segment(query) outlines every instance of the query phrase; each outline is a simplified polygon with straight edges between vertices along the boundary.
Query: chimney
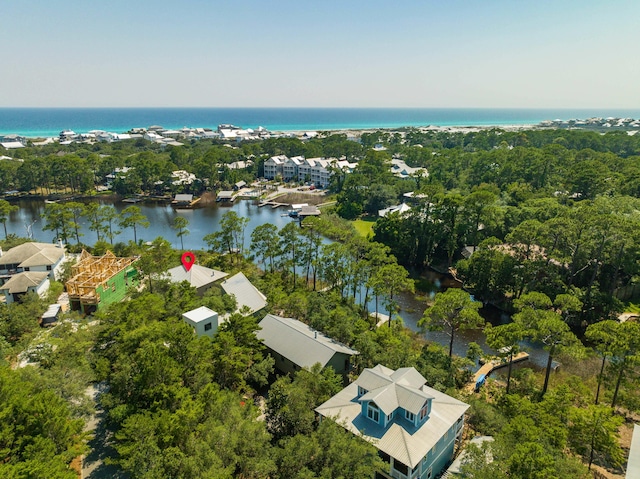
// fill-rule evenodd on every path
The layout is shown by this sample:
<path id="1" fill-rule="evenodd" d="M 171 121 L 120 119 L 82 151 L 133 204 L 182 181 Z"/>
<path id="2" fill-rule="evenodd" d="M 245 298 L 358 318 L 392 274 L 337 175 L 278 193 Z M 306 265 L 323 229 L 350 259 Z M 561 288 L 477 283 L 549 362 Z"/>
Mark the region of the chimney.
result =
<path id="1" fill-rule="evenodd" d="M 58 238 L 57 243 L 57 247 L 60 248 L 64 248 L 64 246 L 61 238 Z"/>

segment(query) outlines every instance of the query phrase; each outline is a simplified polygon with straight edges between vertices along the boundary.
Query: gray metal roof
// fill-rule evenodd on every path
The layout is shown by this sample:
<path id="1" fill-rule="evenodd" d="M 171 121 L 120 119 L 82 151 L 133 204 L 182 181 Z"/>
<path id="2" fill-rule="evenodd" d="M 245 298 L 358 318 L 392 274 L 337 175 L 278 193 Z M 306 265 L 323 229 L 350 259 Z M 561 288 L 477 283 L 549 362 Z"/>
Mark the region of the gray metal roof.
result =
<path id="1" fill-rule="evenodd" d="M 17 264 L 21 267 L 28 267 L 52 265 L 56 263 L 65 253 L 64 249 L 53 244 L 45 243 L 28 242 L 15 247 L 11 249 L 0 257 L 0 265 Z"/>
<path id="2" fill-rule="evenodd" d="M 176 194 L 174 200 L 177 202 L 191 202 L 193 199 L 193 194 Z"/>
<path id="3" fill-rule="evenodd" d="M 425 385 L 421 385 L 418 391 L 432 397 L 432 407 L 428 419 L 418 428 L 412 426 L 406 421 L 400 418 L 394 418 L 391 424 L 385 428 L 362 416 L 360 403 L 357 399 L 359 379 L 315 409 L 321 416 L 332 418 L 348 430 L 370 442 L 378 448 L 396 459 L 413 468 L 454 424 L 462 417 L 469 406 L 456 399 Z M 416 374 L 405 370 L 414 368 L 403 368 L 399 376 L 405 380 L 418 378 Z M 386 371 L 394 371 L 379 365 L 373 368 L 378 373 Z M 364 369 L 363 374 L 371 369 Z"/>
<path id="4" fill-rule="evenodd" d="M 5 291 L 10 294 L 27 292 L 29 287 L 36 287 L 43 283 L 48 277 L 49 273 L 45 271 L 46 272 L 23 272 L 13 275 L 4 285 L 0 287 L 0 291 Z"/>
<path id="5" fill-rule="evenodd" d="M 372 391 L 381 387 L 385 387 L 393 382 L 387 371 L 392 371 L 388 368 L 384 368 L 386 371 L 380 369 L 384 366 L 379 365 L 374 368 L 365 369 L 361 374 L 356 381 L 358 385 L 368 391 Z"/>
<path id="6" fill-rule="evenodd" d="M 432 399 L 431 395 L 421 389 L 426 382 L 425 378 L 414 368 L 401 368 L 394 371 L 379 365 L 372 369 L 365 369 L 355 383 L 368 392 L 360 398 L 360 401 L 373 401 L 388 415 L 400 407 L 417 415 L 428 399 Z"/>
<path id="7" fill-rule="evenodd" d="M 178 266 L 170 269 L 168 272 L 171 282 L 178 283 L 184 281 L 188 281 L 193 287 L 198 288 L 211 284 L 229 275 L 227 273 L 195 264 L 193 264 L 188 272 L 183 266 Z"/>
<path id="8" fill-rule="evenodd" d="M 235 275 L 223 281 L 221 285 L 226 294 L 235 296 L 238 311 L 246 306 L 249 310 L 249 315 L 264 308 L 267 304 L 267 297 L 259 291 L 246 277 L 241 271 Z"/>
<path id="9" fill-rule="evenodd" d="M 267 347 L 301 367 L 310 367 L 317 363 L 325 366 L 337 352 L 349 355 L 355 355 L 360 353 L 352 349 L 318 331 L 314 330 L 305 324 L 292 318 L 283 318 L 268 313 L 259 323 L 261 330 L 257 332 L 257 337 L 262 340 Z"/>

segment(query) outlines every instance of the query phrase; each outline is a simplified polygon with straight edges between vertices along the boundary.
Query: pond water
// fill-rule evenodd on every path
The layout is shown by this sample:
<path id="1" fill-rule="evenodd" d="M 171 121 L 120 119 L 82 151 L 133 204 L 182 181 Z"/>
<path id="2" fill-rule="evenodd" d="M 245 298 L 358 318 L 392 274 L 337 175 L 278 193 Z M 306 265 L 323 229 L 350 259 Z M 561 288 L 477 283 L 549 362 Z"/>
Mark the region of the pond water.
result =
<path id="1" fill-rule="evenodd" d="M 190 250 L 206 249 L 207 245 L 203 241 L 203 236 L 220 230 L 219 223 L 224 213 L 231 210 L 249 219 L 245 234 L 245 244 L 249 246 L 251 232 L 258 226 L 265 223 L 272 223 L 280 229 L 293 220 L 287 214 L 284 208 L 259 207 L 256 201 L 242 200 L 229 205 L 212 204 L 201 208 L 176 210 L 169 205 L 140 203 L 136 203 L 151 225 L 147 228 L 139 228 L 137 233 L 138 239 L 149 241 L 161 236 L 170 241 L 174 248 L 180 248 L 180 240 L 171 226 L 176 216 L 185 217 L 189 222 L 188 228 L 190 234 L 183 236 L 184 248 Z M 11 214 L 6 224 L 8 232 L 21 236 L 27 236 L 27 227 L 31 229 L 33 239 L 42 242 L 54 242 L 55 232 L 43 230 L 45 223 L 42 217 L 45 205 L 41 200 L 24 199 L 14 203 L 19 206 L 19 210 Z M 402 317 L 406 326 L 414 331 L 420 331 L 418 323 L 427 306 L 426 301 L 409 294 L 403 294 L 397 299 Z M 454 343 L 454 354 L 465 356 L 469 342 L 475 341 L 486 351 L 490 351 L 481 330 L 458 331 Z M 509 316 L 492 307 L 486 307 L 481 310 L 484 319 L 495 325 L 502 324 L 509 321 Z M 451 284 L 451 278 L 430 271 L 427 280 L 433 284 L 431 295 Z M 539 367 L 545 366 L 546 352 L 537 346 L 525 345 L 531 356 L 529 363 Z M 95 232 L 89 230 L 87 221 L 83 219 L 80 225 L 81 241 L 92 245 L 97 239 Z M 449 337 L 443 332 L 425 332 L 425 337 L 448 347 Z M 105 200 L 90 200 L 98 201 L 102 204 L 112 204 L 119 213 L 131 204 Z M 133 230 L 123 230 L 113 242 L 133 240 Z M 375 311 L 375 302 L 373 298 L 369 304 L 369 311 Z M 380 304 L 381 313 L 385 312 Z"/>
<path id="2" fill-rule="evenodd" d="M 160 236 L 170 241 L 173 247 L 180 248 L 180 240 L 176 235 L 176 231 L 171 227 L 176 216 L 181 216 L 189 220 L 189 234 L 183 237 L 185 249 L 199 250 L 208 248 L 203 241 L 203 236 L 220 230 L 219 222 L 223 214 L 230 210 L 249 219 L 245 240 L 249 244 L 251 232 L 260 224 L 271 223 L 280 228 L 293 220 L 287 216 L 283 216 L 285 209 L 273 209 L 269 206 L 259 207 L 255 201 L 238 201 L 228 207 L 215 204 L 206 207 L 193 209 L 175 209 L 167 204 L 158 204 L 136 203 L 151 225 L 147 228 L 138 228 L 137 237 L 148 242 Z M 45 205 L 42 201 L 29 199 L 16 202 L 19 207 L 17 212 L 12 213 L 6 225 L 8 233 L 13 233 L 19 236 L 26 236 L 30 224 L 34 240 L 44 242 L 54 242 L 55 232 L 42 230 L 46 223 L 42 217 Z M 83 219 L 80 224 L 81 238 L 82 243 L 92 244 L 98 241 L 95 232 L 89 230 L 87 220 Z M 119 213 L 131 204 L 104 200 L 89 200 L 114 206 Z M 133 240 L 133 230 L 127 229 L 114 238 L 114 242 Z M 75 239 L 70 237 L 69 241 L 73 243 Z"/>

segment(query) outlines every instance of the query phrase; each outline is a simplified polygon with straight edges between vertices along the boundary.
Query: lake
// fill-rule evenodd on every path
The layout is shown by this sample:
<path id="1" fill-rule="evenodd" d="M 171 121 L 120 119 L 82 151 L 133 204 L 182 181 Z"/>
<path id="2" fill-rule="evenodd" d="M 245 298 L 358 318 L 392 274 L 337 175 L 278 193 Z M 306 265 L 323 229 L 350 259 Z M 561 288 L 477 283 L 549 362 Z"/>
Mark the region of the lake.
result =
<path id="1" fill-rule="evenodd" d="M 180 240 L 171 226 L 176 216 L 181 216 L 189 220 L 189 234 L 183 237 L 185 249 L 192 250 L 208 249 L 203 240 L 203 236 L 220 230 L 220 220 L 226 211 L 235 211 L 238 215 L 250 219 L 245 234 L 245 245 L 249 247 L 251 232 L 258 226 L 265 223 L 272 223 L 280 229 L 293 220 L 286 214 L 286 208 L 259 207 L 256 201 L 241 200 L 229 205 L 221 205 L 217 203 L 200 208 L 175 210 L 169 205 L 138 203 L 137 205 L 150 223 L 150 227 L 138 229 L 138 239 L 150 241 L 160 236 L 171 242 L 173 248 L 180 248 Z M 45 223 L 41 216 L 45 206 L 42 200 L 22 199 L 15 203 L 20 209 L 12 214 L 6 224 L 8 232 L 21 236 L 27 236 L 27 226 L 31 225 L 33 239 L 42 242 L 54 242 L 55 232 L 43 230 Z M 413 295 L 405 294 L 398 298 L 401 314 L 407 327 L 415 331 L 421 330 L 417 325 L 426 307 L 426 302 L 416 299 Z M 465 356 L 469 341 L 476 341 L 484 350 L 488 351 L 482 330 L 460 331 L 454 340 L 454 354 Z M 507 322 L 509 317 L 492 308 L 482 308 L 483 317 L 494 325 Z M 544 366 L 547 353 L 537 346 L 527 346 L 533 364 L 540 367 Z M 89 230 L 87 221 L 83 219 L 80 230 L 83 234 L 81 241 L 91 245 L 98 240 L 94 232 Z M 425 337 L 448 347 L 448 336 L 443 332 L 426 332 Z M 95 199 L 100 203 L 114 206 L 119 213 L 131 204 Z M 133 230 L 125 230 L 115 238 L 113 242 L 133 240 Z M 376 310 L 373 298 L 369 304 L 370 311 Z M 385 313 L 381 305 L 381 312 Z"/>

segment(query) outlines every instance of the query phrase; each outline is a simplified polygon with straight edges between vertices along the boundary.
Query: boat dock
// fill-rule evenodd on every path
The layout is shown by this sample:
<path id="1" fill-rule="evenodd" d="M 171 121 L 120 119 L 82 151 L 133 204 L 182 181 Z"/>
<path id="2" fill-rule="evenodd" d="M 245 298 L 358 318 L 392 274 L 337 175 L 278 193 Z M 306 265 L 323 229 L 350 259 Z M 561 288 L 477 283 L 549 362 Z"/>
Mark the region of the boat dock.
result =
<path id="1" fill-rule="evenodd" d="M 472 389 L 475 388 L 478 383 L 482 383 L 484 378 L 488 377 L 493 371 L 508 366 L 510 361 L 507 359 L 496 359 L 488 361 L 482 365 L 474 375 L 471 384 L 468 386 Z M 529 356 L 528 352 L 520 352 L 513 356 L 512 363 L 516 363 L 528 360 Z"/>
<path id="2" fill-rule="evenodd" d="M 281 203 L 274 201 L 267 200 L 259 202 L 258 206 L 261 207 L 266 206 L 270 206 L 274 209 L 280 207 L 289 207 L 289 203 Z"/>
<path id="3" fill-rule="evenodd" d="M 201 198 L 196 198 L 191 194 L 176 194 L 174 199 L 171 203 L 172 206 L 177 209 L 185 209 L 192 208 L 199 202 Z"/>

